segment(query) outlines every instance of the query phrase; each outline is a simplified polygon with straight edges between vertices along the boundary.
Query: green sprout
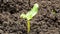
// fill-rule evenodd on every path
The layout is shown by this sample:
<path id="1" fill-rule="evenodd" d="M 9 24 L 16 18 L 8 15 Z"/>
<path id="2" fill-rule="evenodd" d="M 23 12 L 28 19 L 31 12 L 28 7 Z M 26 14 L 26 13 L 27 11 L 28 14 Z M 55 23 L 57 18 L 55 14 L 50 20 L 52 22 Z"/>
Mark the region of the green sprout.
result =
<path id="1" fill-rule="evenodd" d="M 56 14 L 56 10 L 54 8 L 52 11 L 52 14 Z"/>
<path id="2" fill-rule="evenodd" d="M 35 3 L 33 7 L 27 14 L 23 14 L 23 13 L 19 16 L 22 18 L 27 19 L 27 33 L 31 32 L 30 31 L 30 20 L 36 15 L 38 11 L 38 7 L 39 7 L 37 3 Z"/>

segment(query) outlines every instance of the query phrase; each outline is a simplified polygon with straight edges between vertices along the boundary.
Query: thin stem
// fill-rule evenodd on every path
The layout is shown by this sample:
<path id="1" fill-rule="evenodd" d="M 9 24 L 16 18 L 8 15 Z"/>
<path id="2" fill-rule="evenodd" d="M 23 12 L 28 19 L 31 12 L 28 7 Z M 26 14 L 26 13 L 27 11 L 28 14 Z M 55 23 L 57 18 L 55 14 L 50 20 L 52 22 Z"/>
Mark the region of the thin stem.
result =
<path id="1" fill-rule="evenodd" d="M 30 22 L 31 21 L 27 20 L 27 33 L 31 32 L 30 31 Z"/>

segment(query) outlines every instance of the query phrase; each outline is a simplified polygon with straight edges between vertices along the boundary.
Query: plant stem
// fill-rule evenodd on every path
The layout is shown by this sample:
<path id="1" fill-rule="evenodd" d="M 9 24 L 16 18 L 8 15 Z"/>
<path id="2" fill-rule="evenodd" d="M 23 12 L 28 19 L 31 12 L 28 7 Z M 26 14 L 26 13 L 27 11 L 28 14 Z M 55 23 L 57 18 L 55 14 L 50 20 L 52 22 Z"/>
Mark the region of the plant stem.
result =
<path id="1" fill-rule="evenodd" d="M 31 32 L 30 31 L 30 20 L 27 20 L 27 33 Z"/>

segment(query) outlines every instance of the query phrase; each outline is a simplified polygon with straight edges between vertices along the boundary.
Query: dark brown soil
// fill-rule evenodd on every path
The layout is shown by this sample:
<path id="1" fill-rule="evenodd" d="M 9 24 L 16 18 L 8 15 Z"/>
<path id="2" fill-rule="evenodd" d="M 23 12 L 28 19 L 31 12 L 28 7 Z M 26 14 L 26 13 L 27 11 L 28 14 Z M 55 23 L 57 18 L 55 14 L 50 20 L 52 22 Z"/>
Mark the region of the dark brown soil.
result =
<path id="1" fill-rule="evenodd" d="M 0 34 L 27 34 L 26 20 L 27 19 L 24 19 L 20 18 L 20 14 L 22 13 L 26 13 L 33 7 L 34 3 L 38 3 L 39 5 L 39 10 L 36 16 L 34 16 L 34 17 L 31 21 L 31 30 L 29 34 L 60 34 L 60 0 L 0 0 Z M 55 12 L 55 14 L 52 13 L 52 10 L 56 11 Z"/>

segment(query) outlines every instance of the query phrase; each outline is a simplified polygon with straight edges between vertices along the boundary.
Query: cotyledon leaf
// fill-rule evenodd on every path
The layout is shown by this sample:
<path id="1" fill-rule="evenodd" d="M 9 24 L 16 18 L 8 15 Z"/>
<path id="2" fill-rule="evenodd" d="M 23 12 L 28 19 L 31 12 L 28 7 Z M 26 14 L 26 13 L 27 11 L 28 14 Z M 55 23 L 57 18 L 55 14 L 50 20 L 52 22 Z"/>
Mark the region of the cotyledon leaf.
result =
<path id="1" fill-rule="evenodd" d="M 21 14 L 20 18 L 21 17 L 24 18 L 28 20 L 32 19 L 34 15 L 35 16 L 37 14 L 38 10 L 39 7 L 37 3 L 35 3 L 32 9 L 30 11 L 29 10 L 27 14 Z"/>
<path id="2" fill-rule="evenodd" d="M 31 11 L 29 11 L 26 15 L 27 19 L 29 20 L 33 18 L 33 16 L 35 16 L 37 14 L 38 10 L 38 4 L 36 4 L 38 3 L 34 4 L 33 9 L 32 7 Z"/>

